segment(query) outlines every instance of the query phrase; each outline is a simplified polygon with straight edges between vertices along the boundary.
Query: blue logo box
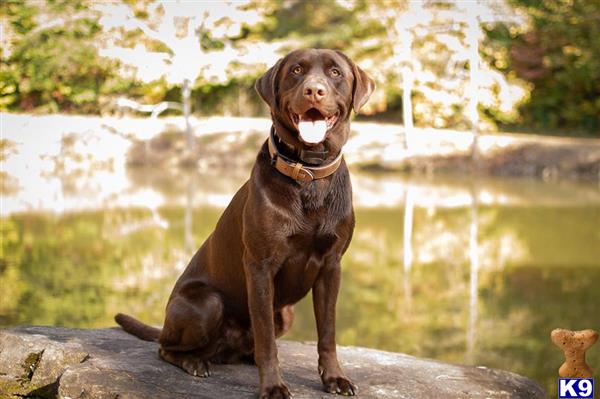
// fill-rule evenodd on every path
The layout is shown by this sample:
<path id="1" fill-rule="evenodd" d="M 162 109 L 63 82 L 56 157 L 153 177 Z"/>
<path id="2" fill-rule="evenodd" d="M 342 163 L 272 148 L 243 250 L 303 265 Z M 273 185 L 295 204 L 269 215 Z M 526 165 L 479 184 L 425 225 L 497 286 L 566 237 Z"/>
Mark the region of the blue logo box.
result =
<path id="1" fill-rule="evenodd" d="M 558 378 L 558 399 L 594 399 L 594 378 Z"/>

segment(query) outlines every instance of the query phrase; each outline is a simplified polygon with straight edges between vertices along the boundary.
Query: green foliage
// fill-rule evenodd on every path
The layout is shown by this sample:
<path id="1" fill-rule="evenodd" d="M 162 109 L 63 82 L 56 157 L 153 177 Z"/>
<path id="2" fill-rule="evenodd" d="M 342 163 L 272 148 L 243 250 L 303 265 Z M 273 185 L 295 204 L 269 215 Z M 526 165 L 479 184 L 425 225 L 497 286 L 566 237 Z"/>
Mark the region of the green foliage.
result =
<path id="1" fill-rule="evenodd" d="M 45 3 L 37 2 L 8 2 L 2 9 L 2 16 L 12 33 L 10 37 L 10 50 L 3 48 L 1 61 L 0 90 L 2 97 L 0 104 L 1 110 L 16 109 L 28 111 L 36 109 L 47 112 L 65 111 L 90 112 L 97 112 L 101 96 L 109 92 L 127 90 L 128 86 L 113 75 L 116 63 L 98 56 L 94 41 L 97 40 L 100 29 L 92 14 L 88 13 L 85 2 L 67 2 L 49 1 Z"/>
<path id="2" fill-rule="evenodd" d="M 585 0 L 508 0 L 508 13 L 526 15 L 524 27 L 516 27 L 513 22 L 484 22 L 485 37 L 480 47 L 483 62 L 480 111 L 486 127 L 500 126 L 523 130 L 600 132 L 600 26 L 600 2 Z M 140 82 L 116 60 L 99 56 L 99 43 L 105 40 L 127 50 L 141 44 L 149 53 L 163 53 L 177 60 L 171 48 L 158 36 L 147 36 L 147 30 L 122 26 L 108 28 L 102 24 L 103 9 L 89 0 L 5 1 L 0 12 L 4 29 L 0 54 L 0 110 L 98 112 L 109 110 L 112 96 L 120 94 L 148 103 L 170 100 L 179 101 L 180 85 L 164 77 L 149 82 Z M 228 17 L 195 31 L 203 60 L 232 44 L 239 48 L 258 42 L 281 42 L 283 51 L 299 47 L 333 48 L 343 50 L 368 69 L 378 81 L 379 87 L 365 111 L 381 118 L 400 122 L 402 83 L 401 66 L 408 61 L 398 58 L 400 38 L 396 22 L 410 9 L 408 1 L 396 1 L 393 8 L 386 0 L 358 0 L 353 2 L 291 1 L 278 0 L 267 2 L 254 0 L 242 8 L 260 12 L 261 20 L 253 25 L 242 22 L 238 33 L 222 36 L 220 28 Z M 465 112 L 468 65 L 466 58 L 465 24 L 454 17 L 463 12 L 452 2 L 428 2 L 418 12 L 429 15 L 423 24 L 407 28 L 412 38 L 411 62 L 414 69 L 413 109 L 416 125 L 467 128 Z M 194 86 L 195 110 L 201 114 L 254 115 L 262 113 L 251 87 L 258 70 L 235 64 L 226 82 L 216 82 L 199 76 Z M 154 26 L 163 6 L 151 1 L 138 2 L 124 1 L 135 17 L 146 26 Z M 399 25 L 413 24 L 410 18 Z M 177 31 L 186 27 L 181 20 Z"/>
<path id="3" fill-rule="evenodd" d="M 383 26 L 379 24 L 366 24 L 362 21 L 366 7 L 365 1 L 358 1 L 350 7 L 337 2 L 305 1 L 280 1 L 270 4 L 271 9 L 265 20 L 257 29 L 259 36 L 264 40 L 275 40 L 285 38 L 299 40 L 307 47 L 343 49 L 348 50 L 356 40 L 385 33 Z M 356 49 L 360 51 L 364 49 Z"/>
<path id="4" fill-rule="evenodd" d="M 532 84 L 531 99 L 521 109 L 522 118 L 516 123 L 538 129 L 570 129 L 583 130 L 600 136 L 600 54 L 600 1 L 578 0 L 571 1 L 563 0 L 511 0 L 515 8 L 528 14 L 532 25 L 524 32 L 513 31 L 502 25 L 495 26 L 488 31 L 488 40 L 503 53 L 500 69 L 507 73 L 512 72 Z"/>

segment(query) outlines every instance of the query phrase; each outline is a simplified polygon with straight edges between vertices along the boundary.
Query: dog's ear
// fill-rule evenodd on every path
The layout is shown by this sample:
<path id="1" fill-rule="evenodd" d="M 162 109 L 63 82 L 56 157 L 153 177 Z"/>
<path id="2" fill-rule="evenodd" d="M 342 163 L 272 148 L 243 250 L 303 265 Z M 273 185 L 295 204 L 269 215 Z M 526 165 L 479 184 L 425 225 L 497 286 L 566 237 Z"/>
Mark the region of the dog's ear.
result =
<path id="1" fill-rule="evenodd" d="M 356 114 L 360 109 L 368 100 L 371 95 L 375 89 L 375 82 L 359 67 L 356 64 L 352 63 L 353 65 L 354 79 L 355 77 L 353 96 L 353 108 Z"/>
<path id="2" fill-rule="evenodd" d="M 276 108 L 277 88 L 277 78 L 279 70 L 282 64 L 283 58 L 278 60 L 274 66 L 272 67 L 256 81 L 255 85 L 255 89 L 262 99 L 268 104 L 270 108 Z"/>
<path id="3" fill-rule="evenodd" d="M 353 108 L 356 114 L 360 109 L 368 100 L 375 88 L 375 82 L 359 67 L 347 56 L 340 51 L 335 50 L 339 54 L 347 61 L 353 72 L 354 77 L 353 98 Z"/>

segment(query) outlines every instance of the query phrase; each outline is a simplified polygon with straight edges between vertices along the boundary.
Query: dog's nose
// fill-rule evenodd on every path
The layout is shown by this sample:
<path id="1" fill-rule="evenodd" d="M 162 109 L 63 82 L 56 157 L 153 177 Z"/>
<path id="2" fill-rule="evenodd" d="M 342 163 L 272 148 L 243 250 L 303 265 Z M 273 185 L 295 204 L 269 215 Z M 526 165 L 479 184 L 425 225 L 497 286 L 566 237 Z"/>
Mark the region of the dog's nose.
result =
<path id="1" fill-rule="evenodd" d="M 312 102 L 318 102 L 322 100 L 327 94 L 327 89 L 324 84 L 316 82 L 310 82 L 305 85 L 303 93 L 305 98 Z"/>

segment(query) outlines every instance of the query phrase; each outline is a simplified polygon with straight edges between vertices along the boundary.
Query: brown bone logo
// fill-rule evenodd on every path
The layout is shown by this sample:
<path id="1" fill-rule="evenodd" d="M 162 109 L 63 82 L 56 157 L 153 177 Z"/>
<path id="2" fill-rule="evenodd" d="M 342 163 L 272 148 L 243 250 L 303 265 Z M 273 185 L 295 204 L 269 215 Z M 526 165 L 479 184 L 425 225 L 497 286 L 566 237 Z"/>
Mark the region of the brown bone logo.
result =
<path id="1" fill-rule="evenodd" d="M 563 350 L 565 357 L 565 361 L 559 369 L 559 376 L 563 378 L 591 378 L 593 374 L 593 369 L 585 362 L 585 352 L 598 340 L 598 332 L 590 329 L 579 331 L 573 331 L 562 329 L 556 329 L 551 332 L 551 339 L 557 346 Z"/>

